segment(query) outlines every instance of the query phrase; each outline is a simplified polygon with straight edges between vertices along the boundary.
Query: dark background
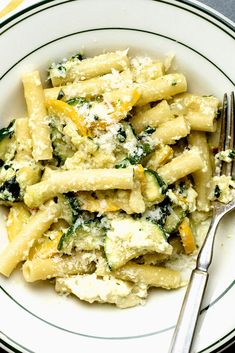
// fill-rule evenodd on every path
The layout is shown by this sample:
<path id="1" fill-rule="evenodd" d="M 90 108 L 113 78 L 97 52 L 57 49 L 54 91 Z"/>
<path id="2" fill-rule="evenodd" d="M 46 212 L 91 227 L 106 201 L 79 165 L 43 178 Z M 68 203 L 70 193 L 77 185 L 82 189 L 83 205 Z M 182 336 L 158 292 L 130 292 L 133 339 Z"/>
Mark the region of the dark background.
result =
<path id="1" fill-rule="evenodd" d="M 199 2 L 201 2 L 209 6 L 210 6 L 220 12 L 224 15 L 228 17 L 230 19 L 235 22 L 235 0 L 199 0 Z"/>
<path id="2" fill-rule="evenodd" d="M 235 0 L 200 0 L 199 2 L 203 3 L 215 9 L 235 22 Z M 235 353 L 235 344 L 233 344 L 230 348 L 223 350 L 224 353 Z M 3 351 L 0 347 L 0 353 L 5 353 L 5 351 Z M 55 353 L 53 352 L 47 352 L 50 353 Z"/>

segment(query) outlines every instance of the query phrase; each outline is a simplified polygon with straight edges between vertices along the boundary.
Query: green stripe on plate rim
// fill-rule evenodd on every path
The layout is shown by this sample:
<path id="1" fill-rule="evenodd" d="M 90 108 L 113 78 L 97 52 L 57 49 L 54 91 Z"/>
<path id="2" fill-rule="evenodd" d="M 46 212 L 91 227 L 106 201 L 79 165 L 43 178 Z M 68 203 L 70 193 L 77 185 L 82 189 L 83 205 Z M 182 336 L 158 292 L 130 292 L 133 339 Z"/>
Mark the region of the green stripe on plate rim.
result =
<path id="1" fill-rule="evenodd" d="M 0 350 L 1 348 L 1 344 L 3 348 L 9 349 L 15 353 L 22 353 L 22 350 L 19 350 L 13 346 L 6 342 L 6 340 L 10 341 L 13 344 L 24 350 L 24 352 L 33 353 L 35 353 L 34 352 L 30 350 L 16 342 L 12 339 L 10 338 L 2 332 L 0 330 L 0 335 L 4 336 L 5 340 L 4 340 L 0 338 Z"/>
<path id="2" fill-rule="evenodd" d="M 11 296 L 4 288 L 0 286 L 0 289 L 16 304 L 21 308 L 36 318 L 45 323 L 53 327 L 66 332 L 72 334 L 88 338 L 108 340 L 122 340 L 137 339 L 144 338 L 156 335 L 174 329 L 175 325 L 158 331 L 145 334 L 141 335 L 125 337 L 102 337 L 83 334 L 66 329 L 56 325 L 41 318 L 26 308 Z M 224 347 L 226 347 L 228 343 L 233 343 L 234 339 L 235 328 L 229 332 L 225 335 L 202 350 L 196 353 L 206 353 L 207 349 L 211 348 L 219 343 L 222 345 L 224 340 L 233 334 L 232 338 L 228 340 L 228 341 L 224 343 Z M 235 285 L 235 281 L 234 281 L 211 303 L 200 311 L 200 315 L 207 310 L 208 310 L 213 306 L 221 299 L 222 299 L 229 290 Z M 33 353 L 32 351 L 24 347 L 7 336 L 7 335 L 0 331 L 0 334 L 4 335 L 8 340 L 24 349 L 29 353 Z M 216 349 L 213 353 L 221 351 Z M 0 337 L 0 343 L 4 342 Z"/>
<path id="3" fill-rule="evenodd" d="M 163 0 L 151 0 L 149 1 L 159 2 L 182 9 L 183 10 L 191 13 L 205 20 L 210 23 L 219 28 L 234 39 L 235 35 L 227 31 L 216 23 L 212 21 L 206 17 L 202 16 L 203 13 L 211 17 L 220 23 L 227 27 L 235 33 L 235 25 L 233 25 L 228 22 L 223 18 L 218 15 L 214 12 L 209 10 L 203 7 L 203 3 L 201 6 L 192 2 L 189 0 L 169 0 L 171 1 Z M 31 11 L 55 1 L 56 0 L 44 0 L 30 6 L 25 9 L 20 11 L 14 15 L 13 15 L 1 23 L 0 24 L 0 29 L 4 27 L 9 23 L 21 16 Z M 35 14 L 46 10 L 50 8 L 62 5 L 68 3 L 76 1 L 81 1 L 79 0 L 66 0 L 49 6 L 41 9 L 42 10 L 37 11 L 22 19 L 10 26 L 5 30 L 1 34 L 13 27 L 18 23 Z M 190 7 L 201 11 L 202 14 L 197 13 L 191 10 Z M 189 8 L 184 7 L 183 4 L 189 7 Z M 175 1 L 176 3 L 171 2 Z"/>
<path id="4" fill-rule="evenodd" d="M 186 0 L 176 0 L 178 3 L 178 5 L 167 1 L 157 0 L 150 0 L 153 1 L 160 2 L 177 7 L 194 14 L 204 19 L 209 22 L 218 27 L 230 36 L 235 37 L 228 32 L 223 28 L 222 28 L 209 19 L 204 17 L 199 14 L 194 12 L 179 5 L 179 2 L 183 3 L 187 5 L 203 12 L 212 17 L 223 24 L 233 31 L 235 29 L 232 25 L 221 18 L 214 13 L 202 7 L 192 3 Z M 36 9 L 46 4 L 50 3 L 55 0 L 45 0 L 26 9 L 13 16 L 7 20 L 3 22 L 0 26 L 2 28 L 15 19 L 28 12 L 34 9 Z M 162 330 L 144 335 L 135 336 L 129 337 L 100 337 L 85 335 L 86 337 L 102 339 L 123 339 L 140 338 L 161 333 L 174 328 L 174 326 Z M 1 290 L 13 300 L 17 304 L 32 315 L 50 325 L 74 334 L 83 335 L 58 327 L 53 324 L 46 321 L 32 313 L 27 309 L 25 308 L 13 298 L 0 286 Z M 218 298 L 212 303 L 201 311 L 201 313 L 208 309 L 222 298 L 233 286 L 235 282 L 232 282 Z M 230 335 L 234 333 L 235 329 L 230 332 L 215 342 L 198 353 L 202 353 L 216 345 L 216 344 L 221 343 Z M 140 29 L 120 28 L 103 28 L 101 29 L 92 29 L 88 31 L 103 30 L 117 29 L 118 30 L 133 30 L 147 33 L 155 35 L 160 35 L 156 33 L 152 32 L 145 31 Z M 227 79 L 234 84 L 230 78 L 219 68 L 216 65 L 203 55 L 192 48 L 191 48 L 183 43 L 178 43 L 192 50 L 207 60 L 226 76 Z M 42 11 L 46 10 L 48 7 L 31 14 L 23 19 L 22 19 L 11 26 L 6 30 L 10 29 L 18 23 L 35 14 Z M 32 52 L 27 55 L 28 56 L 37 50 L 55 41 L 56 41 L 64 38 L 68 36 L 64 36 L 48 43 L 38 48 Z M 55 4 L 49 7 L 59 6 L 69 2 L 76 1 L 80 0 L 70 0 Z M 26 351 L 32 353 L 31 351 L 17 343 L 12 340 L 13 339 L 7 338 L 13 343 L 24 349 Z M 14 353 L 19 351 L 4 342 L 5 347 L 8 348 L 13 349 Z M 25 56 L 8 70 L 8 72 L 21 61 L 27 56 Z M 224 344 L 227 346 L 228 343 L 232 343 L 234 337 Z M 171 38 L 161 35 L 163 37 L 167 39 L 175 41 L 175 39 Z M 70 34 L 71 35 L 87 32 L 87 31 L 81 31 L 81 32 Z M 6 337 L 6 334 L 1 333 Z M 6 73 L 1 77 L 3 78 Z M 3 342 L 1 339 L 0 338 L 0 342 Z"/>

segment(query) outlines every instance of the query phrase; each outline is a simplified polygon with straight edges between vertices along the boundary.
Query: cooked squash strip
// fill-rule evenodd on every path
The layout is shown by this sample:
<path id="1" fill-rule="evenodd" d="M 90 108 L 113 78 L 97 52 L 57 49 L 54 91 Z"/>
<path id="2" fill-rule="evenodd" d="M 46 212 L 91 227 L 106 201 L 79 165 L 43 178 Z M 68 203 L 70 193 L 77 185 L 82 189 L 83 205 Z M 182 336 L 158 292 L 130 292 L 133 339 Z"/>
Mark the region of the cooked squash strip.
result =
<path id="1" fill-rule="evenodd" d="M 81 208 L 90 212 L 100 212 L 102 213 L 107 212 L 111 212 L 116 211 L 121 209 L 121 207 L 118 201 L 115 197 L 114 193 L 113 193 L 107 197 L 98 198 L 97 192 L 94 196 L 92 193 L 86 192 L 81 192 L 79 193 L 78 194 L 79 200 L 81 203 Z"/>
<path id="2" fill-rule="evenodd" d="M 186 217 L 179 226 L 178 228 L 180 237 L 181 237 L 182 243 L 186 254 L 189 254 L 196 250 L 196 245 L 194 237 L 189 223 L 189 219 Z"/>
<path id="3" fill-rule="evenodd" d="M 49 113 L 59 117 L 60 118 L 66 118 L 71 120 L 75 124 L 77 128 L 79 133 L 83 136 L 87 136 L 87 130 L 85 124 L 84 118 L 81 114 L 80 116 L 77 111 L 71 106 L 67 103 L 60 100 L 47 99 L 45 103 Z"/>
<path id="4" fill-rule="evenodd" d="M 63 233 L 61 229 L 57 231 L 53 232 L 53 239 L 50 239 L 50 237 L 45 237 L 36 243 L 35 244 L 30 250 L 29 255 L 29 259 L 31 260 L 34 258 L 49 258 L 55 255 L 58 251 L 58 244 Z"/>
<path id="5" fill-rule="evenodd" d="M 107 93 L 104 98 L 110 103 L 114 110 L 110 115 L 112 122 L 113 123 L 118 122 L 125 118 L 126 117 L 128 113 L 136 103 L 140 97 L 140 92 L 137 88 L 133 87 L 135 88 L 129 88 L 117 90 L 116 94 L 112 92 L 111 93 L 111 94 Z"/>
<path id="6" fill-rule="evenodd" d="M 8 216 L 7 223 L 7 228 L 8 238 L 11 242 L 18 234 L 22 229 L 25 224 L 26 224 L 30 217 L 30 213 L 27 207 L 22 203 L 15 203 L 10 209 Z"/>

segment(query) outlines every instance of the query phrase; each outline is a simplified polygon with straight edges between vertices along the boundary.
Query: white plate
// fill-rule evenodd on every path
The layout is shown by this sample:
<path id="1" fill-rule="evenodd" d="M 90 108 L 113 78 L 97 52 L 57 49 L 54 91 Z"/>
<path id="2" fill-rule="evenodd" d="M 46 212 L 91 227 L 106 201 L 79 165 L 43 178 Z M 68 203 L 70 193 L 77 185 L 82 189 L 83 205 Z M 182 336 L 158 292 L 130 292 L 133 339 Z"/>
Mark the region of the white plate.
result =
<path id="1" fill-rule="evenodd" d="M 213 94 L 221 98 L 225 91 L 229 92 L 234 89 L 235 75 L 234 64 L 235 52 L 234 27 L 231 22 L 195 2 L 168 0 L 164 1 L 142 0 L 79 0 L 69 1 L 44 1 L 40 4 L 20 13 L 0 26 L 0 93 L 0 108 L 1 126 L 5 125 L 13 116 L 17 117 L 25 112 L 20 77 L 23 72 L 34 69 L 46 70 L 50 62 L 83 49 L 88 56 L 107 50 L 130 48 L 130 53 L 145 54 L 162 58 L 171 51 L 176 54 L 178 70 L 183 72 L 188 78 L 190 91 L 203 94 Z M 93 351 L 105 353 L 125 352 L 129 351 L 137 353 L 152 349 L 159 353 L 167 352 L 181 304 L 185 289 L 169 292 L 161 290 L 152 291 L 146 305 L 125 310 L 105 305 L 88 305 L 71 298 L 59 297 L 54 291 L 53 286 L 41 284 L 29 285 L 23 282 L 20 269 L 8 280 L 0 277 L 0 345 L 12 352 L 58 353 L 75 352 L 89 353 Z M 234 212 L 222 222 L 216 240 L 214 258 L 210 270 L 210 278 L 192 352 L 217 352 L 234 340 L 235 332 L 234 302 L 235 288 L 234 274 L 235 223 Z M 1 209 L 1 235 L 0 247 L 3 247 L 4 231 L 4 211 Z"/>

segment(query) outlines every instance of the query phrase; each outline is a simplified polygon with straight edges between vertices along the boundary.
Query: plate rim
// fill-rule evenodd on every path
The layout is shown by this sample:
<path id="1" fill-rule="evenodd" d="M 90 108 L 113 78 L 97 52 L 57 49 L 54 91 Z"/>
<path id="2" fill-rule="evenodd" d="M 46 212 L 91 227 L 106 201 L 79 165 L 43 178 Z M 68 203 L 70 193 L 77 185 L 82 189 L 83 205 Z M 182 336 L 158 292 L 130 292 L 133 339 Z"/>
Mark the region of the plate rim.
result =
<path id="1" fill-rule="evenodd" d="M 187 11 L 187 9 L 179 4 L 183 4 L 189 7 L 199 10 L 205 14 L 213 18 L 227 27 L 235 33 L 235 23 L 227 17 L 211 7 L 196 0 L 149 0 L 155 2 L 160 2 L 172 5 L 172 6 L 179 7 Z M 40 7 L 56 1 L 54 0 L 42 0 L 25 8 L 8 17 L 7 19 L 3 20 L 0 24 L 0 29 L 2 28 L 19 17 L 24 14 Z M 53 7 L 62 4 L 60 3 L 64 3 L 78 1 L 80 0 L 55 0 L 60 4 L 54 4 Z M 194 12 L 195 15 L 199 15 L 198 14 Z M 216 23 L 212 22 L 214 25 Z"/>
<path id="2" fill-rule="evenodd" d="M 199 10 L 203 13 L 214 19 L 226 27 L 227 27 L 235 33 L 235 23 L 217 11 L 208 6 L 193 0 L 150 0 L 152 1 L 165 3 L 188 11 L 188 9 L 179 5 L 182 4 L 187 5 L 193 14 L 198 16 L 199 14 L 191 9 Z M 33 4 L 11 16 L 5 20 L 0 23 L 0 29 L 4 28 L 7 25 L 17 19 L 33 10 L 37 10 L 37 9 L 53 2 L 55 0 L 43 0 Z M 2 347 L 12 351 L 16 353 L 21 352 L 27 352 L 32 353 L 34 352 L 18 343 L 0 331 L 0 348 Z M 215 342 L 210 345 L 206 347 L 198 353 L 202 353 L 206 351 L 216 345 L 220 342 L 223 343 L 211 352 L 220 352 L 235 342 L 235 328 Z M 58 6 L 68 2 L 80 1 L 78 0 L 56 0 L 56 4 L 49 7 Z M 201 16 L 209 22 L 215 25 L 221 29 L 229 35 L 234 38 L 234 36 L 230 33 L 226 31 L 216 23 L 203 16 Z M 15 347 L 2 339 L 1 336 L 3 335 L 16 346 L 20 349 L 23 349 L 23 351 L 19 350 Z M 227 337 L 231 335 L 232 333 L 233 335 L 229 340 L 224 343 L 221 342 Z M 14 24 L 14 25 L 22 21 L 28 17 L 24 17 Z M 11 26 L 1 33 L 2 34 L 8 30 Z M 39 11 L 32 13 L 30 16 L 35 14 Z M 46 9 L 44 7 L 41 11 Z"/>
<path id="3" fill-rule="evenodd" d="M 67 38 L 71 36 L 95 31 L 116 30 L 121 30 L 140 32 L 152 35 L 155 35 L 177 43 L 192 51 L 207 61 L 212 65 L 225 76 L 227 80 L 235 86 L 235 82 L 217 65 L 203 54 L 197 50 L 189 46 L 189 45 L 175 39 L 167 36 L 160 33 L 155 32 L 138 28 L 118 27 L 101 27 L 97 28 L 91 28 L 84 30 L 71 33 L 54 39 L 41 45 L 25 55 L 11 66 L 11 67 L 0 76 L 0 80 L 4 78 L 10 71 L 22 61 L 32 54 L 41 49 L 45 47 L 62 39 L 63 39 Z M 80 1 L 78 0 L 68 0 L 71 1 Z M 23 18 L 27 20 L 28 17 Z M 53 0 L 48 0 L 51 1 L 55 1 Z M 18 24 L 18 22 L 15 24 L 14 25 Z M 155 1 L 157 0 L 153 0 L 151 1 Z M 62 0 L 57 0 L 60 1 Z"/>

